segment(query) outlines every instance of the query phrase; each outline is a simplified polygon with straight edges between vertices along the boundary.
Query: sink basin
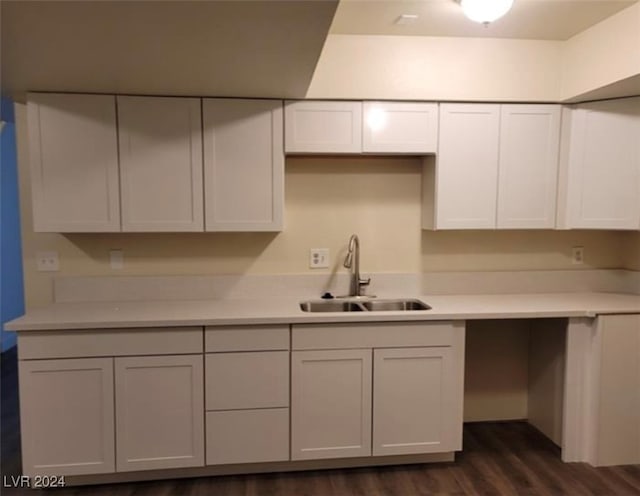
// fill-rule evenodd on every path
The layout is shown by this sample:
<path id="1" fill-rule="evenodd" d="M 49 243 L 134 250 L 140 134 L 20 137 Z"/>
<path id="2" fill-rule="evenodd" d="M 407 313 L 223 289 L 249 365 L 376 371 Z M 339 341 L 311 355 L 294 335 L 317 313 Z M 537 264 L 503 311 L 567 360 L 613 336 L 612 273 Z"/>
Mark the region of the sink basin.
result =
<path id="1" fill-rule="evenodd" d="M 360 303 L 349 301 L 322 300 L 318 301 L 308 301 L 300 303 L 301 309 L 306 312 L 350 312 L 365 311 L 365 308 Z"/>
<path id="2" fill-rule="evenodd" d="M 415 299 L 410 299 L 406 300 L 400 299 L 392 299 L 388 300 L 371 300 L 363 303 L 363 306 L 370 311 L 405 311 L 428 310 L 432 308 L 422 301 Z"/>
<path id="3" fill-rule="evenodd" d="M 370 299 L 362 301 L 342 300 L 319 300 L 300 302 L 300 308 L 306 312 L 349 312 L 372 311 L 423 311 L 431 309 L 429 305 L 417 299 Z"/>

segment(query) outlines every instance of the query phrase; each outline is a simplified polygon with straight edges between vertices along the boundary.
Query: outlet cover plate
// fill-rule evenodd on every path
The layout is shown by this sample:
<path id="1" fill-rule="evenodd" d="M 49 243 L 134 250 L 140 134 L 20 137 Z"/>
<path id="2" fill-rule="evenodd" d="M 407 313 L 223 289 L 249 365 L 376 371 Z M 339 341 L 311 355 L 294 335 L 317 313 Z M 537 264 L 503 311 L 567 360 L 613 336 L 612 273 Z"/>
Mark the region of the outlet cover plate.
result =
<path id="1" fill-rule="evenodd" d="M 55 251 L 42 251 L 36 253 L 36 265 L 38 271 L 59 271 L 59 262 L 58 253 Z"/>
<path id="2" fill-rule="evenodd" d="M 309 267 L 313 269 L 325 268 L 329 267 L 329 248 L 311 248 L 309 255 Z"/>

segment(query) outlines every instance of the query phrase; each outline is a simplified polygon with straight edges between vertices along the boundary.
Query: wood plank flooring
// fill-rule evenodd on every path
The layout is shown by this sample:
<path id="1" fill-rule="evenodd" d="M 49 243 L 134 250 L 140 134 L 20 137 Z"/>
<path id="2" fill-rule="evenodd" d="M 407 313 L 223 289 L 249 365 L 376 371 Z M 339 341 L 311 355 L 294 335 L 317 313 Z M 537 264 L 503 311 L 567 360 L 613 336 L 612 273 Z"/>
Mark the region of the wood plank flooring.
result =
<path id="1" fill-rule="evenodd" d="M 561 461 L 559 448 L 524 422 L 486 423 L 466 424 L 464 430 L 464 451 L 456 456 L 456 462 L 448 463 L 357 469 L 351 469 L 214 477 L 66 488 L 48 491 L 5 487 L 8 477 L 20 474 L 20 451 L 16 361 L 15 350 L 2 354 L 1 406 L 2 410 L 2 478 L 0 491 L 3 495 L 106 496 L 388 496 L 489 496 L 502 495 L 525 496 L 640 496 L 640 465 L 599 468 L 577 463 L 566 464 Z"/>

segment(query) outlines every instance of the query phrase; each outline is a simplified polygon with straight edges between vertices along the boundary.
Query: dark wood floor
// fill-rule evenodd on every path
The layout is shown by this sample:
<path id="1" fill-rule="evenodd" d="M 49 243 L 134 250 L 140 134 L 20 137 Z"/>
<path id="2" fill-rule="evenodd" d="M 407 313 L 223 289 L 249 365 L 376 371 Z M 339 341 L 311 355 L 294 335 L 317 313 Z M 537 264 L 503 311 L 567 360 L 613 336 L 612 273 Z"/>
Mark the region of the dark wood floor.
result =
<path id="1" fill-rule="evenodd" d="M 580 463 L 565 464 L 560 461 L 560 449 L 524 422 L 466 424 L 464 431 L 464 452 L 457 455 L 455 463 L 448 463 L 378 468 L 335 470 L 216 477 L 68 488 L 52 490 L 48 493 L 57 496 L 77 495 L 86 496 L 167 496 L 171 495 L 202 496 L 411 496 L 451 495 L 578 496 L 640 496 L 640 465 L 596 469 Z M 2 354 L 2 471 L 3 479 L 0 491 L 4 495 L 37 495 L 45 492 L 39 490 L 6 488 L 6 478 L 20 473 L 20 453 L 16 363 L 15 352 Z"/>

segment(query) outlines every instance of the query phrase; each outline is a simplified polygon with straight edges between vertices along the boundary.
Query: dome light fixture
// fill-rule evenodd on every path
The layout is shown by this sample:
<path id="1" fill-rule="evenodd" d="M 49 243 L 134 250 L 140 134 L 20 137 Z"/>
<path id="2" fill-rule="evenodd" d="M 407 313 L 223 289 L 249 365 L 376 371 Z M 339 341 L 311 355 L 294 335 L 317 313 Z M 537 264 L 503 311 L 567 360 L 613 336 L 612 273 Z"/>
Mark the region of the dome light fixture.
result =
<path id="1" fill-rule="evenodd" d="M 464 13 L 470 20 L 487 25 L 505 15 L 511 8 L 513 4 L 513 0 L 459 0 Z"/>

